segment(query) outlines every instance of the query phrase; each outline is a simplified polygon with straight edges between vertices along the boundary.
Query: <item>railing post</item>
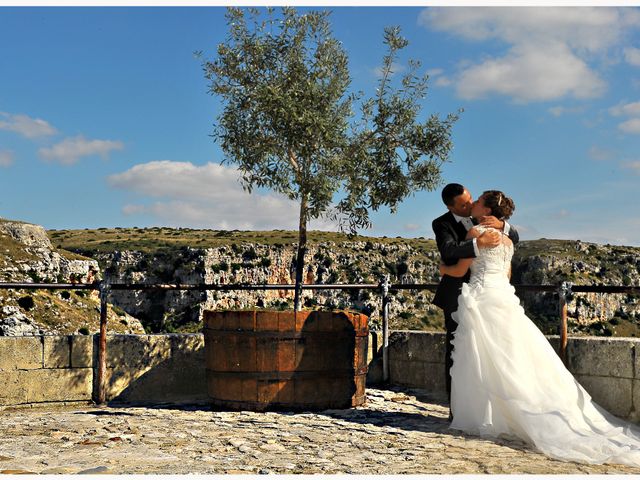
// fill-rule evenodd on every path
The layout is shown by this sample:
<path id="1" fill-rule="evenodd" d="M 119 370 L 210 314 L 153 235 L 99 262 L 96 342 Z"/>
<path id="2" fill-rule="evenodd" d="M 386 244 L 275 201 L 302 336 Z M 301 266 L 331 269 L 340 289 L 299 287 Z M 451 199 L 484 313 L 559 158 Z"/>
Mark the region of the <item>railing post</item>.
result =
<path id="1" fill-rule="evenodd" d="M 383 333 L 382 354 L 383 364 L 382 362 L 383 372 L 383 382 L 386 383 L 389 381 L 389 360 L 388 356 L 389 336 L 388 314 L 389 300 L 390 277 L 387 273 L 381 280 L 380 286 L 382 297 L 382 327 Z"/>
<path id="2" fill-rule="evenodd" d="M 110 291 L 110 287 L 104 280 L 99 283 L 100 303 L 100 327 L 99 340 L 98 361 L 97 384 L 97 404 L 101 405 L 105 403 L 106 396 L 105 387 L 106 359 L 106 345 L 107 323 L 107 310 L 108 306 L 107 302 Z"/>
<path id="3" fill-rule="evenodd" d="M 560 342 L 559 355 L 566 367 L 567 361 L 566 355 L 567 343 L 567 304 L 570 300 L 572 296 L 572 292 L 571 289 L 572 285 L 570 282 L 562 281 L 558 287 L 560 319 L 559 331 L 560 337 Z"/>

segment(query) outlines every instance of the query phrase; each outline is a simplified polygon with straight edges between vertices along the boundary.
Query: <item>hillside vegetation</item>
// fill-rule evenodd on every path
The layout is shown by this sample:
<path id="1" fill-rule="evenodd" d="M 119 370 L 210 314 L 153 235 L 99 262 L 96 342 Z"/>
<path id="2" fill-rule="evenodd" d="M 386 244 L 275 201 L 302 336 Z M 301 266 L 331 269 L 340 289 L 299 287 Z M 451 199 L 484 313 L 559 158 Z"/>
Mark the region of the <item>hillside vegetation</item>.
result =
<path id="1" fill-rule="evenodd" d="M 257 231 L 197 229 L 160 227 L 142 228 L 117 228 L 108 228 L 73 230 L 49 230 L 48 233 L 53 244 L 59 248 L 79 253 L 84 252 L 91 256 L 97 253 L 106 253 L 118 250 L 133 250 L 143 252 L 150 252 L 160 250 L 176 250 L 182 247 L 201 248 L 212 248 L 234 244 L 289 245 L 297 244 L 298 232 L 285 230 Z M 308 240 L 310 244 L 333 242 L 337 243 L 358 241 L 367 242 L 367 241 L 392 245 L 402 244 L 435 250 L 435 241 L 421 238 L 350 236 L 339 232 L 308 231 Z"/>
<path id="2" fill-rule="evenodd" d="M 184 282 L 190 272 L 201 272 L 193 282 L 232 283 L 289 283 L 290 255 L 297 240 L 297 232 L 284 230 L 262 231 L 176 229 L 166 228 L 105 228 L 94 230 L 56 230 L 47 232 L 56 247 L 98 259 L 103 270 L 113 274 L 112 281 L 139 281 Z M 319 283 L 377 283 L 383 274 L 389 274 L 393 283 L 437 283 L 439 258 L 434 240 L 422 238 L 348 236 L 340 233 L 312 231 L 309 235 L 309 279 Z M 566 240 L 541 239 L 519 242 L 514 259 L 512 283 L 517 284 L 557 284 L 562 281 L 592 285 L 640 285 L 640 248 L 613 246 Z M 577 294 L 569 307 L 569 327 L 572 334 L 639 336 L 640 306 L 637 296 L 624 294 Z M 442 313 L 430 304 L 431 292 L 403 291 L 393 292 L 391 327 L 397 329 L 442 329 Z M 318 292 L 306 300 L 306 308 L 356 308 L 372 315 L 372 326 L 379 326 L 379 302 L 374 292 L 334 295 Z M 521 294 L 524 309 L 545 333 L 556 333 L 558 323 L 557 294 Z M 210 308 L 249 308 L 256 305 L 271 308 L 292 308 L 287 295 L 277 299 L 233 293 L 214 292 L 201 301 Z M 158 331 L 169 325 L 178 331 L 186 325 L 195 330 L 199 329 L 198 311 L 189 311 L 187 316 L 177 308 L 169 317 L 166 308 L 156 304 L 152 307 L 163 311 L 164 319 L 147 320 Z M 204 260 L 202 249 L 211 249 L 214 260 Z"/>

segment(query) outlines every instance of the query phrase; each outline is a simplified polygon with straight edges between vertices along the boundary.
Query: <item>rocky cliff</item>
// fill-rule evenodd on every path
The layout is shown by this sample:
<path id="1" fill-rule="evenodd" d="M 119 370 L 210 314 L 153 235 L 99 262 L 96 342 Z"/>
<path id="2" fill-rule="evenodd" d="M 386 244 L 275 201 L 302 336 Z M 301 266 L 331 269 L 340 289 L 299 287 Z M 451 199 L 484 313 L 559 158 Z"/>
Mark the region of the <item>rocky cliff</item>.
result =
<path id="1" fill-rule="evenodd" d="M 292 284 L 295 273 L 295 250 L 287 245 L 234 244 L 227 246 L 201 249 L 184 247 L 174 251 L 162 252 L 117 251 L 109 253 L 97 253 L 95 257 L 104 267 L 105 279 L 113 283 L 118 283 L 253 284 Z M 417 249 L 401 244 L 388 244 L 354 241 L 337 244 L 333 242 L 320 243 L 309 247 L 305 283 L 378 283 L 383 275 L 390 273 L 394 282 L 434 281 L 437 277 L 437 264 L 434 252 L 426 247 Z M 281 290 L 264 291 L 195 291 L 139 292 L 112 291 L 113 303 L 142 320 L 148 330 L 156 332 L 180 330 L 187 326 L 198 329 L 204 309 L 287 308 L 292 308 L 293 291 Z M 303 295 L 304 305 L 309 308 L 352 308 L 370 314 L 373 326 L 380 326 L 379 311 L 381 300 L 377 292 L 365 291 L 349 293 L 335 290 L 313 291 L 304 290 Z M 426 291 L 412 294 L 397 293 L 390 312 L 404 322 L 415 316 L 416 322 L 413 328 L 437 326 L 438 309 L 430 305 L 430 293 Z"/>
<path id="2" fill-rule="evenodd" d="M 12 290 L 0 290 L 0 335 L 25 335 L 49 333 L 56 334 L 89 333 L 97 331 L 99 324 L 99 299 L 96 292 L 84 290 Z M 31 283 L 35 282 L 56 283 L 82 282 L 95 272 L 99 274 L 99 266 L 96 260 L 80 256 L 71 252 L 56 249 L 52 244 L 44 228 L 37 225 L 0 219 L 0 281 L 5 282 Z M 122 310 L 111 306 L 108 315 L 108 324 L 111 331 L 126 333 L 145 333 L 139 321 Z"/>
<path id="3" fill-rule="evenodd" d="M 122 243 L 129 235 L 138 243 L 135 251 L 114 249 L 113 233 L 107 229 L 93 237 L 90 248 L 86 239 L 74 248 L 96 258 L 104 269 L 105 277 L 111 282 L 209 283 L 218 284 L 241 283 L 292 283 L 295 269 L 294 246 L 295 235 L 291 232 L 287 238 L 280 231 L 258 236 L 258 232 L 182 231 L 167 229 L 119 229 Z M 312 240 L 307 257 L 306 283 L 378 283 L 383 275 L 389 274 L 393 283 L 437 283 L 439 257 L 433 240 L 423 239 L 355 238 L 325 236 Z M 541 239 L 519 243 L 514 257 L 512 283 L 517 284 L 557 284 L 562 281 L 593 285 L 640 285 L 640 248 L 593 244 L 584 242 Z M 167 292 L 145 293 L 114 292 L 114 303 L 142 320 L 148 331 L 198 330 L 203 309 L 213 308 L 291 308 L 293 295 L 291 291 L 242 292 L 208 292 Z M 640 307 L 637 297 L 625 294 L 589 294 L 576 294 L 569 306 L 569 325 L 572 333 L 627 336 L 639 335 Z M 442 329 L 442 313 L 431 304 L 432 291 L 394 291 L 391 312 L 391 328 Z M 370 314 L 373 328 L 380 327 L 381 298 L 377 291 L 344 292 L 334 291 L 305 291 L 303 297 L 307 308 L 353 308 Z M 520 296 L 526 311 L 545 333 L 556 333 L 558 322 L 558 303 L 556 294 L 525 293 Z M 62 231 L 52 234 L 59 244 L 71 248 L 80 233 Z M 181 246 L 154 243 L 151 249 L 141 239 L 182 238 Z M 271 241 L 279 235 L 279 242 Z"/>
<path id="4" fill-rule="evenodd" d="M 158 228 L 142 229 L 109 229 L 44 232 L 41 227 L 15 222 L 0 222 L 0 238 L 6 254 L 0 258 L 0 278 L 5 281 L 41 280 L 66 282 L 70 275 L 85 276 L 90 266 L 99 267 L 105 280 L 114 283 L 150 283 L 219 284 L 245 283 L 292 284 L 295 267 L 295 232 L 245 232 Z M 439 258 L 434 240 L 422 239 L 355 237 L 311 231 L 305 283 L 377 283 L 388 273 L 393 283 L 437 283 Z M 640 285 L 640 248 L 593 244 L 584 242 L 541 239 L 519 243 L 514 257 L 512 283 L 517 284 L 557 284 L 562 281 L 593 285 Z M 292 308 L 293 291 L 272 290 L 267 291 L 112 291 L 110 298 L 120 316 L 117 323 L 134 329 L 135 320 L 125 314 L 140 319 L 146 332 L 199 331 L 204 309 Z M 569 306 L 570 332 L 597 335 L 639 336 L 640 306 L 637 296 L 625 294 L 590 294 L 576 294 Z M 396 329 L 442 329 L 441 310 L 431 305 L 432 291 L 398 290 L 392 294 L 390 327 Z M 380 292 L 366 290 L 346 292 L 333 290 L 313 291 L 304 290 L 303 299 L 306 308 L 351 308 L 371 314 L 371 327 L 380 328 Z M 557 294 L 522 293 L 521 299 L 527 313 L 545 333 L 556 333 L 558 322 Z M 0 302 L 0 307 L 9 306 L 11 313 L 0 313 L 0 317 L 27 314 L 14 297 L 14 302 Z"/>

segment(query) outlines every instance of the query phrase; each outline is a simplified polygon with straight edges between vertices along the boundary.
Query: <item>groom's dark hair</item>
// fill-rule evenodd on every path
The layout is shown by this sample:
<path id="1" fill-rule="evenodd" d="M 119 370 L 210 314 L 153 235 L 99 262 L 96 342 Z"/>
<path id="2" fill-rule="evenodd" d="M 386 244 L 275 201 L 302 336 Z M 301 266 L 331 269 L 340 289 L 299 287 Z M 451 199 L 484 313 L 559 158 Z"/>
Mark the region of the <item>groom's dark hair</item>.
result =
<path id="1" fill-rule="evenodd" d="M 442 193 L 442 200 L 446 206 L 453 206 L 454 202 L 454 198 L 460 195 L 464 192 L 464 186 L 456 183 L 450 183 L 443 188 Z"/>

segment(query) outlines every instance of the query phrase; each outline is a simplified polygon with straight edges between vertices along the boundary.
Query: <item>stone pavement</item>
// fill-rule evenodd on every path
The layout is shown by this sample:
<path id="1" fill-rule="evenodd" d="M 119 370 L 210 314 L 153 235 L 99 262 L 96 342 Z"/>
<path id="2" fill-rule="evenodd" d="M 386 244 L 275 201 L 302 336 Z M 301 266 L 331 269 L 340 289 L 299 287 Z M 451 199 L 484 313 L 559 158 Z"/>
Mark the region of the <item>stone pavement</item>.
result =
<path id="1" fill-rule="evenodd" d="M 418 390 L 379 390 L 368 388 L 366 406 L 348 410 L 329 410 L 318 413 L 264 413 L 219 411 L 203 405 L 98 407 L 81 405 L 44 408 L 25 408 L 0 411 L 0 473 L 204 474 L 313 473 L 336 474 L 409 474 L 510 473 L 533 474 L 583 473 L 640 473 L 640 469 L 616 465 L 596 466 L 555 461 L 533 451 L 520 442 L 503 440 L 492 441 L 461 434 L 448 428 L 446 405 Z"/>

